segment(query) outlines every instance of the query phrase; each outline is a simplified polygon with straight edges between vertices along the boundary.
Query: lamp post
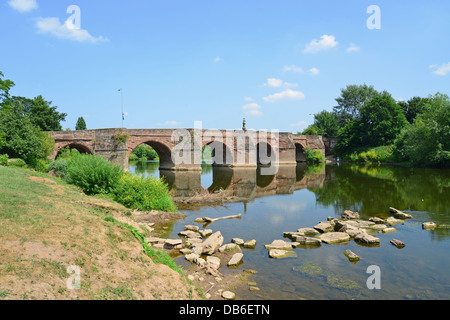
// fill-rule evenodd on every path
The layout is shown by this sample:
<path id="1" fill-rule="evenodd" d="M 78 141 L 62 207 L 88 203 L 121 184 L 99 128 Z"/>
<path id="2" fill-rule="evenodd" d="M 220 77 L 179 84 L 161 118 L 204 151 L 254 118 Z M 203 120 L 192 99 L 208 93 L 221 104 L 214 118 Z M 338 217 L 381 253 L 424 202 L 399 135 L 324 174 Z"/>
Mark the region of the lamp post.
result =
<path id="1" fill-rule="evenodd" d="M 122 113 L 122 128 L 124 128 L 124 114 L 123 99 L 123 89 L 121 88 L 122 89 L 117 90 L 121 92 L 121 97 Z"/>

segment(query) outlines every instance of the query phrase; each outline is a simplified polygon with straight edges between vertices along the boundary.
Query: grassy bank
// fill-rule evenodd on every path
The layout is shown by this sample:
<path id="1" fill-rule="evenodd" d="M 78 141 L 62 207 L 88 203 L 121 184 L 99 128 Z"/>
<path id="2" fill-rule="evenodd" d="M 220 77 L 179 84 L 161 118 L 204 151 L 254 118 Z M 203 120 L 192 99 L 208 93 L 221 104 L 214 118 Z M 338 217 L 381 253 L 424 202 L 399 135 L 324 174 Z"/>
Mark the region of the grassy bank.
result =
<path id="1" fill-rule="evenodd" d="M 169 299 L 181 299 L 198 298 L 199 294 L 185 279 L 182 272 L 168 255 L 163 252 L 155 251 L 146 245 L 145 238 L 148 234 L 146 226 L 135 221 L 127 208 L 113 201 L 98 197 L 87 196 L 76 187 L 46 175 L 27 170 L 0 166 L 0 299 Z M 69 266 L 79 266 L 81 285 L 80 290 L 69 290 L 66 284 L 71 275 L 66 271 Z"/>

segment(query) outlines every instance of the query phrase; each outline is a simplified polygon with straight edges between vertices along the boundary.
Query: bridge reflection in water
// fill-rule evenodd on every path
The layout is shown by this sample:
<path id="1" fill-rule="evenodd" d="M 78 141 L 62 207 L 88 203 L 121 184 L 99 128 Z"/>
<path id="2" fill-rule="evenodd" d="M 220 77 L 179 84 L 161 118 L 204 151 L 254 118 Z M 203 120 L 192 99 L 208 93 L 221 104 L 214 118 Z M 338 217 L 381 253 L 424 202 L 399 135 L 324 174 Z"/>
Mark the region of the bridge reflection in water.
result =
<path id="1" fill-rule="evenodd" d="M 140 175 L 152 175 L 158 177 L 163 178 L 169 186 L 175 199 L 180 200 L 189 199 L 196 196 L 203 196 L 212 198 L 233 200 L 240 201 L 248 201 L 256 198 L 280 194 L 291 194 L 297 190 L 307 188 L 321 188 L 325 180 L 325 165 L 311 166 L 304 163 L 300 163 L 296 166 L 280 166 L 277 174 L 273 175 L 261 175 L 261 167 L 256 168 L 235 168 L 215 166 L 204 164 L 202 172 L 198 171 L 174 171 L 158 169 L 157 163 L 142 163 L 137 165 L 130 164 L 130 171 Z"/>

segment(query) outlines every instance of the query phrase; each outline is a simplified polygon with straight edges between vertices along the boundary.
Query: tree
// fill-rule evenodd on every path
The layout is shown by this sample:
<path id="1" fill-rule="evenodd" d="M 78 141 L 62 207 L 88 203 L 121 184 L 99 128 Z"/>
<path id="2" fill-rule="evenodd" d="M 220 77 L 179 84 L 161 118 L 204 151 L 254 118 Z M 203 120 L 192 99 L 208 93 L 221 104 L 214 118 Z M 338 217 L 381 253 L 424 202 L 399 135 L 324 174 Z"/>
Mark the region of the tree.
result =
<path id="1" fill-rule="evenodd" d="M 417 116 L 413 124 L 406 127 L 396 139 L 394 147 L 394 155 L 403 160 L 409 161 L 416 166 L 446 166 L 450 165 L 450 98 L 444 94 L 437 93 L 436 95 L 429 97 L 423 108 L 423 113 Z"/>
<path id="2" fill-rule="evenodd" d="M 339 127 L 342 127 L 349 123 L 353 118 L 358 118 L 360 114 L 360 110 L 365 104 L 367 102 L 374 97 L 381 94 L 372 86 L 368 86 L 366 84 L 362 85 L 349 85 L 346 89 L 342 89 L 340 97 L 336 98 L 337 106 L 335 106 L 333 110 L 337 117 L 338 121 Z"/>
<path id="3" fill-rule="evenodd" d="M 75 130 L 79 131 L 80 130 L 87 130 L 86 122 L 85 121 L 83 117 L 79 117 L 76 124 L 75 129 Z"/>
<path id="4" fill-rule="evenodd" d="M 20 158 L 30 163 L 38 159 L 45 159 L 51 152 L 53 150 L 54 142 L 48 134 L 40 131 L 40 128 L 33 124 L 30 118 L 26 113 L 22 104 L 17 101 L 12 101 L 11 105 L 7 109 L 3 109 L 0 113 L 0 130 L 3 136 L 3 141 L 0 147 L 0 153 L 8 154 L 12 158 Z"/>
<path id="5" fill-rule="evenodd" d="M 384 92 L 383 94 L 374 97 L 363 105 L 359 110 L 360 113 L 359 117 L 352 120 L 344 127 L 339 130 L 339 140 L 336 146 L 336 154 L 343 156 L 349 154 L 358 148 L 365 147 L 374 147 L 391 145 L 403 128 L 408 124 L 402 109 L 388 93 Z"/>
<path id="6" fill-rule="evenodd" d="M 405 115 L 408 122 L 412 124 L 413 123 L 415 118 L 424 111 L 424 106 L 429 102 L 429 98 L 414 97 L 412 98 L 406 102 L 402 101 L 398 103 L 401 107 L 403 110 Z"/>
<path id="7" fill-rule="evenodd" d="M 338 120 L 336 116 L 332 113 L 324 110 L 323 111 L 315 115 L 315 119 L 314 124 L 305 129 L 302 134 L 305 135 L 320 135 L 326 137 L 333 138 L 337 137 L 338 133 Z"/>
<path id="8" fill-rule="evenodd" d="M 9 92 L 11 88 L 15 85 L 13 81 L 7 79 L 3 80 L 2 77 L 4 77 L 4 75 L 0 70 L 0 104 L 2 104 L 7 100 L 9 99 Z"/>

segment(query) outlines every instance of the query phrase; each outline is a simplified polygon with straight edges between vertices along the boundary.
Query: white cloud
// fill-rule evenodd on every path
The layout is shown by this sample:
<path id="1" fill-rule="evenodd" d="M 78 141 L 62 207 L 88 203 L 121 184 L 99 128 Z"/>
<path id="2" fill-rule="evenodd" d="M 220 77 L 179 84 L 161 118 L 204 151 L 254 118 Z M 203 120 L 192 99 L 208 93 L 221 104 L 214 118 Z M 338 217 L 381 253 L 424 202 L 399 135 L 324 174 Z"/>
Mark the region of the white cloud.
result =
<path id="1" fill-rule="evenodd" d="M 273 103 L 285 100 L 303 100 L 305 99 L 305 95 L 303 92 L 297 91 L 290 89 L 285 90 L 285 91 L 271 95 L 268 96 L 263 98 L 265 102 Z"/>
<path id="2" fill-rule="evenodd" d="M 38 6 L 36 0 L 10 0 L 8 3 L 10 7 L 22 13 L 29 12 L 35 9 L 37 9 Z"/>
<path id="3" fill-rule="evenodd" d="M 261 106 L 256 103 L 251 103 L 242 107 L 242 110 L 245 111 L 245 114 L 254 116 L 258 116 L 262 115 L 262 114 L 261 110 L 260 112 Z"/>
<path id="4" fill-rule="evenodd" d="M 449 63 L 441 65 L 440 66 L 435 64 L 436 65 L 430 65 L 429 68 L 431 69 L 435 69 L 433 72 L 434 74 L 442 76 L 446 76 L 449 72 L 450 74 L 450 61 Z"/>
<path id="5" fill-rule="evenodd" d="M 316 75 L 318 75 L 320 72 L 321 71 L 317 68 L 314 67 L 308 70 L 311 74 Z"/>
<path id="6" fill-rule="evenodd" d="M 54 17 L 45 18 L 39 17 L 41 18 L 37 18 L 36 27 L 40 33 L 48 33 L 60 38 L 81 42 L 89 42 L 93 43 L 100 42 L 106 42 L 110 40 L 101 36 L 97 37 L 93 37 L 87 30 L 77 29 L 73 24 L 72 20 L 68 19 L 63 25 L 58 18 Z"/>
<path id="7" fill-rule="evenodd" d="M 249 102 L 255 100 L 251 97 L 245 97 L 244 100 L 245 101 Z"/>
<path id="8" fill-rule="evenodd" d="M 361 48 L 355 44 L 351 43 L 349 47 L 348 47 L 346 51 L 349 53 L 354 52 L 360 51 Z"/>
<path id="9" fill-rule="evenodd" d="M 293 64 L 288 66 L 283 67 L 283 71 L 286 72 L 290 72 L 303 73 L 303 69 L 302 68 L 297 66 Z"/>
<path id="10" fill-rule="evenodd" d="M 217 57 L 214 59 L 214 63 L 215 61 L 216 63 L 221 61 L 223 60 L 219 57 Z"/>
<path id="11" fill-rule="evenodd" d="M 274 78 L 269 78 L 268 80 L 267 78 L 267 83 L 266 83 L 262 86 L 276 88 L 283 86 L 290 87 L 297 87 L 298 85 L 297 83 L 293 83 L 283 82 L 282 80 Z"/>
<path id="12" fill-rule="evenodd" d="M 283 85 L 283 81 L 279 79 L 273 78 L 269 78 L 268 80 L 267 78 L 267 83 L 264 84 L 264 86 L 271 87 L 281 87 Z"/>
<path id="13" fill-rule="evenodd" d="M 322 35 L 320 40 L 314 39 L 309 43 L 308 43 L 303 51 L 305 53 L 316 53 L 321 51 L 328 50 L 335 47 L 339 44 L 335 39 L 335 37 L 331 35 Z"/>
<path id="14" fill-rule="evenodd" d="M 299 122 L 291 124 L 292 127 L 306 127 L 309 125 L 304 121 L 299 121 Z"/>

